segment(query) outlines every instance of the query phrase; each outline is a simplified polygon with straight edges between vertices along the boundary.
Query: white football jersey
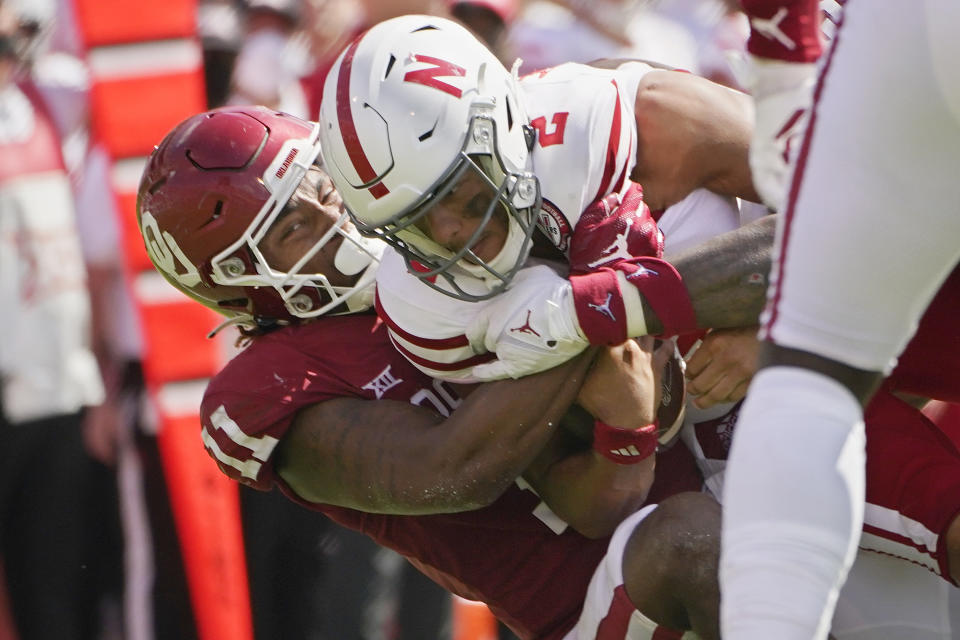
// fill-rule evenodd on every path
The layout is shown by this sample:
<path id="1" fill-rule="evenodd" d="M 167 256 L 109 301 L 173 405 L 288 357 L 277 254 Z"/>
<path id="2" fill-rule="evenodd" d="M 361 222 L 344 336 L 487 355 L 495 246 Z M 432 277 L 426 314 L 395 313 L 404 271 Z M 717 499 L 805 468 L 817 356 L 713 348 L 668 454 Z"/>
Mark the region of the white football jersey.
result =
<path id="1" fill-rule="evenodd" d="M 594 201 L 610 193 L 621 192 L 635 163 L 637 139 L 634 112 L 635 98 L 640 80 L 652 68 L 644 63 L 630 62 L 613 71 L 572 63 L 535 73 L 522 79 L 520 83 L 530 123 L 537 131 L 537 140 L 531 153 L 534 172 L 539 179 L 543 204 L 538 224 L 547 237 L 562 251 L 568 250 L 570 236 L 582 212 Z"/>
<path id="2" fill-rule="evenodd" d="M 565 264 L 552 266 L 533 260 L 515 276 L 508 290 L 490 300 L 474 302 L 461 301 L 431 289 L 407 272 L 404 259 L 388 248 L 377 274 L 378 311 L 387 323 L 396 347 L 428 375 L 463 383 L 527 375 L 556 366 L 589 345 L 578 326 Z M 564 253 L 581 214 L 597 198 L 626 189 L 636 156 L 637 134 L 634 113 L 635 96 L 641 79 L 652 67 L 632 61 L 614 70 L 570 63 L 529 76 L 520 81 L 530 121 L 538 133 L 532 153 L 533 170 L 539 178 L 543 203 L 537 226 Z M 679 250 L 740 225 L 736 202 L 701 189 L 664 211 L 659 220 L 667 251 Z M 483 281 L 462 273 L 455 276 L 465 292 L 488 292 Z M 445 287 L 442 277 L 436 283 Z"/>
<path id="3" fill-rule="evenodd" d="M 558 249 L 567 253 L 571 236 L 582 213 L 591 203 L 611 193 L 622 193 L 629 184 L 628 178 L 635 165 L 637 142 L 635 99 L 641 78 L 653 68 L 643 62 L 628 62 L 613 71 L 571 63 L 532 74 L 520 80 L 531 125 L 537 130 L 537 141 L 532 152 L 533 168 L 540 183 L 543 203 L 538 222 L 539 227 Z M 664 253 L 676 252 L 740 225 L 738 205 L 733 198 L 725 198 L 700 188 L 662 212 L 654 212 L 664 239 Z"/>

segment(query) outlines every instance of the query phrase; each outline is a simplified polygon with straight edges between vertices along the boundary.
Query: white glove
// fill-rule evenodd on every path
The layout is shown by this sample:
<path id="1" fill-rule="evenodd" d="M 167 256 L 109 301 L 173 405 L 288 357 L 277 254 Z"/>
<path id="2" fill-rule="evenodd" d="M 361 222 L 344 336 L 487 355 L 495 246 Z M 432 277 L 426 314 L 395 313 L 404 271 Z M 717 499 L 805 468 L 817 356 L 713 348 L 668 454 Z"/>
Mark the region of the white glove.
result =
<path id="1" fill-rule="evenodd" d="M 814 86 L 816 79 L 816 63 L 795 63 L 751 56 L 753 64 L 751 90 L 755 106 L 755 124 L 749 154 L 749 159 L 754 185 L 766 205 L 775 210 L 780 210 L 783 205 L 796 156 L 805 129 Z"/>
<path id="2" fill-rule="evenodd" d="M 498 359 L 472 367 L 471 377 L 481 381 L 520 377 L 543 371 L 563 363 L 582 351 L 589 344 L 578 332 L 570 282 L 547 266 L 539 265 L 523 268 L 515 277 L 506 291 L 484 303 L 484 308 L 472 321 L 466 332 L 471 344 L 482 344 L 485 351 L 496 353 Z"/>

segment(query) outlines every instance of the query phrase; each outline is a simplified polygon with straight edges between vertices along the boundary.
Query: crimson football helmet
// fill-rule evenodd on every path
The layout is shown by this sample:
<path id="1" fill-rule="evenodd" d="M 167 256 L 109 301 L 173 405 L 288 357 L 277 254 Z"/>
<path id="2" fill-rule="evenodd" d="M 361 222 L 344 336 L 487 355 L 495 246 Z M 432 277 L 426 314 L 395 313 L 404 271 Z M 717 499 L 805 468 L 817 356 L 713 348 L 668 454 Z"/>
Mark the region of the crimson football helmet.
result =
<path id="1" fill-rule="evenodd" d="M 140 180 L 137 205 L 138 220 L 148 254 L 155 267 L 176 288 L 236 322 L 253 326 L 297 321 L 327 313 L 345 313 L 369 308 L 372 302 L 374 272 L 384 245 L 359 234 L 345 212 L 290 269 L 283 270 L 270 266 L 259 245 L 311 167 L 319 162 L 318 125 L 262 107 L 226 107 L 192 116 L 175 127 L 152 152 Z M 338 271 L 354 280 L 352 286 L 334 286 L 324 273 L 299 272 L 322 247 L 342 236 L 333 261 Z"/>
<path id="2" fill-rule="evenodd" d="M 538 180 L 531 170 L 529 151 L 534 140 L 515 73 L 508 72 L 495 56 L 464 27 L 448 19 L 414 15 L 385 20 L 357 38 L 343 51 L 326 77 L 320 114 L 324 161 L 351 215 L 362 232 L 386 240 L 406 257 L 409 270 L 433 288 L 460 299 L 477 300 L 489 298 L 504 288 L 528 256 L 541 199 Z M 429 239 L 416 225 L 432 205 L 454 189 L 467 171 L 477 171 L 490 190 L 491 198 L 481 225 L 462 249 L 452 251 Z M 481 239 L 486 222 L 505 211 L 508 222 L 507 244 L 492 260 L 482 261 L 470 248 Z M 459 273 L 481 279 L 483 286 L 464 289 L 456 277 Z"/>

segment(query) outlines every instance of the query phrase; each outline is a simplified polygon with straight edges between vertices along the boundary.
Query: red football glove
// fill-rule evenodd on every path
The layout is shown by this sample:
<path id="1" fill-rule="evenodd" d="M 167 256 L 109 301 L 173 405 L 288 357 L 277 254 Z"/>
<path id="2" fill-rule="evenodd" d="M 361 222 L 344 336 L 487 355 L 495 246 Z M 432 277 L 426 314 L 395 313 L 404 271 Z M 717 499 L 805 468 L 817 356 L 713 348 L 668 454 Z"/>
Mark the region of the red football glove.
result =
<path id="1" fill-rule="evenodd" d="M 821 15 L 819 7 L 819 0 L 741 0 L 741 4 L 751 23 L 751 32 L 747 45 L 748 51 L 755 56 L 787 62 L 802 63 L 815 62 L 822 52 L 822 37 L 820 29 Z"/>
<path id="2" fill-rule="evenodd" d="M 637 184 L 631 184 L 621 200 L 614 193 L 592 203 L 580 216 L 571 239 L 569 258 L 572 273 L 587 273 L 612 264 L 617 261 L 646 256 L 661 257 L 663 250 L 663 237 L 643 200 L 642 188 Z"/>
<path id="3" fill-rule="evenodd" d="M 754 186 L 767 206 L 775 210 L 782 209 L 801 133 L 805 130 L 816 77 L 815 62 L 822 52 L 821 13 L 818 0 L 740 0 L 744 10 L 750 20 L 751 33 L 747 46 L 752 62 L 751 77 L 747 83 L 755 104 L 755 120 L 749 155 L 749 159 Z"/>
<path id="4" fill-rule="evenodd" d="M 630 260 L 621 260 L 590 273 L 570 275 L 570 280 L 578 326 L 589 343 L 617 345 L 629 337 L 648 335 L 641 299 L 645 300 L 657 316 L 664 328 L 660 335 L 669 336 L 687 333 L 697 329 L 696 316 L 687 290 L 679 273 L 671 264 L 658 257 L 643 257 Z"/>

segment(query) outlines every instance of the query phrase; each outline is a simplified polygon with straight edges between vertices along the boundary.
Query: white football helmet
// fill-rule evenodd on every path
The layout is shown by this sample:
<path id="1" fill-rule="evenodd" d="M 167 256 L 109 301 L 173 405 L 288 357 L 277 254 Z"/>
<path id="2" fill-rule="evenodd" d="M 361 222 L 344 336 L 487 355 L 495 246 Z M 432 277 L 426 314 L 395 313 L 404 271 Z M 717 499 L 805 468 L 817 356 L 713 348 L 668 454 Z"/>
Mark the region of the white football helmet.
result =
<path id="1" fill-rule="evenodd" d="M 415 15 L 386 20 L 358 37 L 339 57 L 326 78 L 320 115 L 324 161 L 350 213 L 363 233 L 385 239 L 405 256 L 409 270 L 434 289 L 464 300 L 480 300 L 493 296 L 505 287 L 527 258 L 540 202 L 539 182 L 530 169 L 529 149 L 534 139 L 521 98 L 515 73 L 508 72 L 492 53 L 465 28 L 452 21 L 436 17 Z M 461 250 L 454 252 L 432 241 L 414 224 L 470 170 L 479 171 L 494 195 L 479 228 Z M 483 262 L 470 250 L 499 206 L 508 212 L 508 240 L 499 255 Z M 463 288 L 455 278 L 459 273 L 481 278 L 483 286 Z"/>

